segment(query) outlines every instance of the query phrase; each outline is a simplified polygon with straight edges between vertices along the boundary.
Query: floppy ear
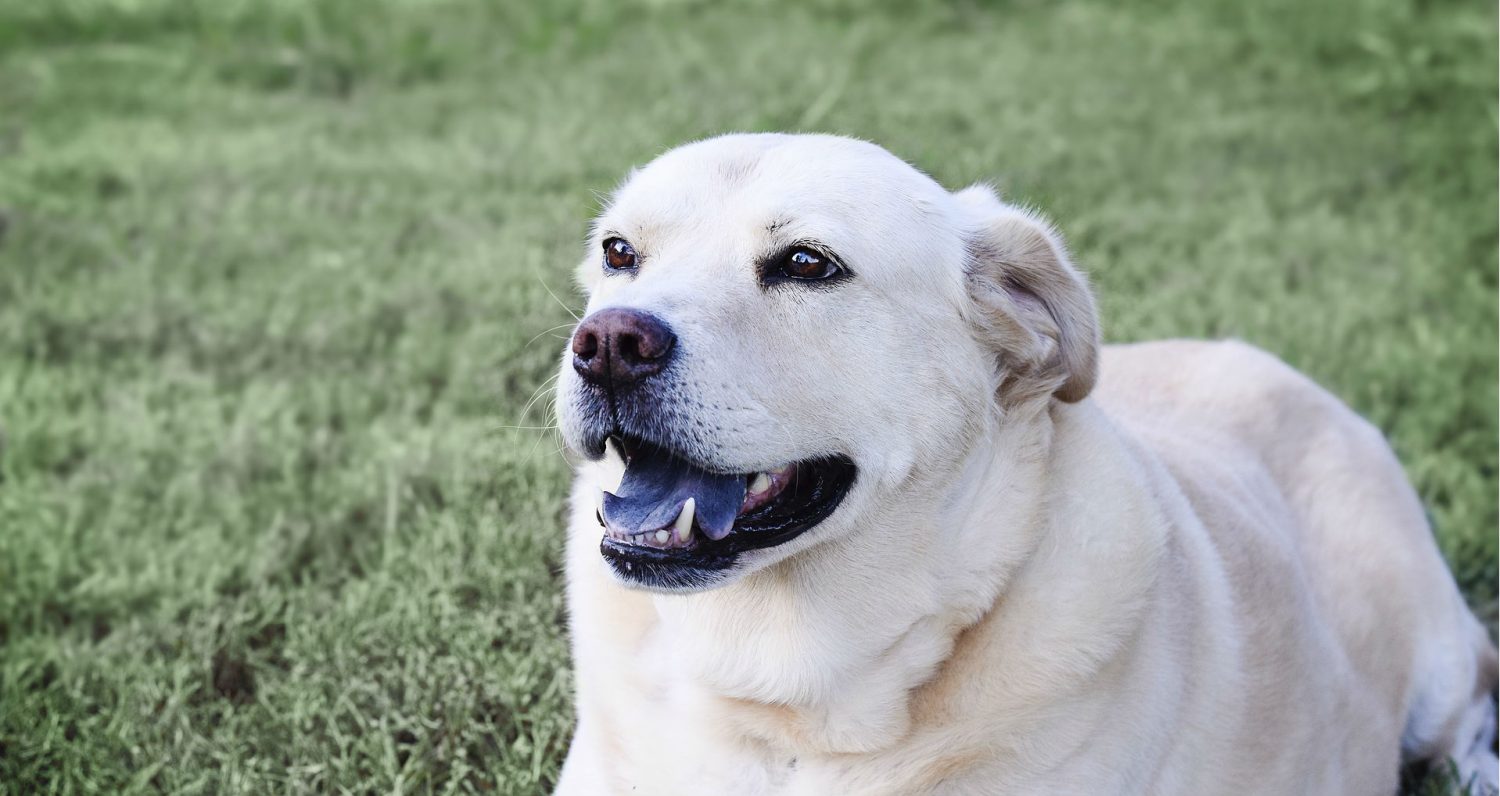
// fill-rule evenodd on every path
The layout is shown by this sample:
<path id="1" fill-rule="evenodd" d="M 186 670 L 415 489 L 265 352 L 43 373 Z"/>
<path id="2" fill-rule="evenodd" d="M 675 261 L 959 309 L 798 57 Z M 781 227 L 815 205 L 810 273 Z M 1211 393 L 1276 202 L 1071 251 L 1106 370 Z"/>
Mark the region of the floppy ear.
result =
<path id="1" fill-rule="evenodd" d="M 1096 380 L 1100 332 L 1094 300 L 1084 276 L 1069 261 L 1063 243 L 1050 224 L 1033 212 L 1002 203 L 989 186 L 970 186 L 955 196 L 969 214 L 967 281 L 981 337 L 993 346 L 1004 374 L 999 393 L 1007 403 L 1016 404 L 1033 395 L 1053 395 L 1065 402 L 1078 402 L 1088 395 Z"/>

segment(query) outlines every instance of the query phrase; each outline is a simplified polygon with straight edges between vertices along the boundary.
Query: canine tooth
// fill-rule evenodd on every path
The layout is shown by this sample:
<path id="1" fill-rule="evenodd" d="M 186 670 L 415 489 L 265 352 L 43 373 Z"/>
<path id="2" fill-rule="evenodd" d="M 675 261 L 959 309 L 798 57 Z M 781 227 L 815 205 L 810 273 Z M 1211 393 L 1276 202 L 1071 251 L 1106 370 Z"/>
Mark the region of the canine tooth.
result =
<path id="1" fill-rule="evenodd" d="M 623 453 L 614 439 L 607 441 L 605 454 L 599 462 L 599 486 L 608 491 L 617 491 L 622 481 L 625 470 L 625 463 Z"/>
<path id="2" fill-rule="evenodd" d="M 674 523 L 674 529 L 679 540 L 685 542 L 692 536 L 692 525 L 695 513 L 695 499 L 691 496 L 685 502 L 679 514 Z"/>
<path id="3" fill-rule="evenodd" d="M 767 491 L 771 485 L 771 478 L 769 474 L 765 472 L 758 472 L 752 480 L 749 487 L 749 492 L 753 494 L 758 494 Z"/>
<path id="4" fill-rule="evenodd" d="M 654 534 L 655 540 L 658 544 L 666 544 L 671 537 L 671 535 L 666 529 L 656 530 Z"/>

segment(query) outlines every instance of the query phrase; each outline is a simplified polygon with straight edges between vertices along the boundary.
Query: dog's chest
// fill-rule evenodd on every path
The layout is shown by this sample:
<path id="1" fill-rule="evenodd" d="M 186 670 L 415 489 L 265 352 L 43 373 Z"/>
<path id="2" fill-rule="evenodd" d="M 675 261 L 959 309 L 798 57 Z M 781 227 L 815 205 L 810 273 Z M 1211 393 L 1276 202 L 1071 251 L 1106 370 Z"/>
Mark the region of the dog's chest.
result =
<path id="1" fill-rule="evenodd" d="M 715 699 L 688 685 L 672 684 L 649 696 L 650 710 L 633 711 L 629 732 L 621 740 L 613 767 L 616 781 L 625 793 L 686 794 L 713 793 L 728 796 L 774 796 L 799 792 L 792 788 L 804 766 L 795 756 L 775 753 L 768 745 L 736 734 L 734 718 Z"/>
<path id="2" fill-rule="evenodd" d="M 628 693 L 614 693 L 611 713 L 622 720 L 610 766 L 620 792 L 660 794 L 664 796 L 711 793 L 727 796 L 794 796 L 840 792 L 838 770 L 856 763 L 847 756 L 837 768 L 821 757 L 791 747 L 785 710 L 723 697 L 690 680 L 664 677 Z"/>
<path id="3" fill-rule="evenodd" d="M 846 792 L 846 777 L 861 766 L 857 761 L 848 761 L 836 766 L 823 759 L 795 756 L 750 744 L 728 743 L 707 737 L 698 726 L 683 725 L 674 738 L 671 734 L 634 747 L 621 762 L 618 781 L 626 792 L 685 796 L 708 793 L 737 796 L 825 796 L 829 793 Z"/>

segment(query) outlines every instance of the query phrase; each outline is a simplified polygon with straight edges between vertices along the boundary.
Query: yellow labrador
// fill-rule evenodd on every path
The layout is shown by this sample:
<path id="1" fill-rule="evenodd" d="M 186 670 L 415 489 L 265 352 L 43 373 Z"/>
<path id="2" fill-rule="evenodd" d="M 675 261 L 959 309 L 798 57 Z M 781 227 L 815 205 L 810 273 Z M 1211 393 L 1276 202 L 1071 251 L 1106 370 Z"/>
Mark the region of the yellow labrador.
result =
<path id="1" fill-rule="evenodd" d="M 590 303 L 564 357 L 557 397 L 562 433 L 578 459 L 566 561 L 579 720 L 559 794 L 1393 794 L 1403 760 L 1451 758 L 1483 787 L 1495 785 L 1495 650 L 1446 571 L 1414 493 L 1380 433 L 1329 394 L 1273 357 L 1244 344 L 1175 341 L 1101 348 L 1093 297 L 1051 226 L 980 186 L 954 193 L 871 143 L 825 136 L 733 135 L 677 148 L 631 176 L 599 218 L 579 274 Z"/>

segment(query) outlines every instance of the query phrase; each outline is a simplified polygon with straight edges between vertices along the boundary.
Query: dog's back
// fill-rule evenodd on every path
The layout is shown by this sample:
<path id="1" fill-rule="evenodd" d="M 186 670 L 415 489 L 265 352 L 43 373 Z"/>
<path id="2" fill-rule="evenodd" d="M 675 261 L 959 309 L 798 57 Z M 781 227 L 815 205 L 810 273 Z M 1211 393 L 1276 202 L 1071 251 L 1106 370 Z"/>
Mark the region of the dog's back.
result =
<path id="1" fill-rule="evenodd" d="M 1315 605 L 1312 613 L 1336 642 L 1338 659 L 1327 663 L 1350 671 L 1372 702 L 1363 711 L 1397 737 L 1405 760 L 1455 760 L 1462 778 L 1494 787 L 1497 775 L 1494 750 L 1496 657 L 1493 645 L 1462 599 L 1438 551 L 1416 495 L 1381 433 L 1328 393 L 1274 357 L 1243 343 L 1166 342 L 1106 347 L 1095 397 L 1110 416 L 1160 457 L 1198 511 L 1222 511 L 1226 494 L 1240 494 L 1243 511 L 1277 513 L 1291 522 L 1206 524 L 1223 556 L 1245 555 L 1234 588 L 1241 600 L 1284 599 L 1284 595 L 1266 593 L 1278 579 L 1262 569 L 1277 558 L 1297 569 Z M 1268 538 L 1236 538 L 1241 527 L 1259 528 Z M 1383 764 L 1395 778 L 1394 758 Z"/>

